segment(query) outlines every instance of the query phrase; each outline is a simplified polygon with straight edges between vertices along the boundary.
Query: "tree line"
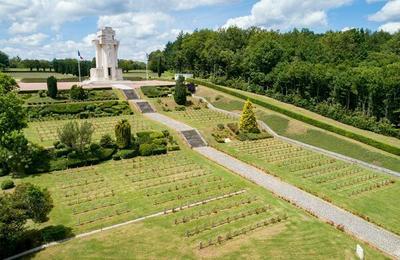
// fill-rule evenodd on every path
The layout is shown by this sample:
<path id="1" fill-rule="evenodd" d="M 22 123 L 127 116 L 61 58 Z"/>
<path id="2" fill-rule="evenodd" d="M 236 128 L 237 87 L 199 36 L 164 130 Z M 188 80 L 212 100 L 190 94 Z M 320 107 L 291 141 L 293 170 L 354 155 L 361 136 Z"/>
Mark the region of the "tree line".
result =
<path id="1" fill-rule="evenodd" d="M 357 127 L 388 135 L 400 137 L 400 59 L 400 33 L 392 35 L 381 31 L 373 32 L 362 29 L 354 29 L 342 32 L 329 31 L 319 34 L 306 29 L 287 32 L 270 31 L 257 28 L 243 29 L 232 27 L 227 29 L 213 30 L 197 30 L 192 33 L 181 33 L 175 41 L 167 43 L 163 51 L 152 52 L 153 56 L 162 64 L 164 70 L 173 70 L 177 72 L 191 72 L 198 77 L 207 78 L 215 83 L 267 95 L 288 103 L 294 104 Z"/>
<path id="2" fill-rule="evenodd" d="M 10 58 L 6 53 L 0 51 L 0 69 L 26 68 L 32 71 L 53 71 L 60 73 L 66 74 L 70 74 L 78 76 L 78 59 L 54 59 L 51 61 L 47 60 L 31 59 L 22 59 L 18 56 Z M 146 69 L 146 65 L 144 62 L 131 60 L 127 59 L 118 59 L 118 66 L 125 72 L 132 70 L 142 70 Z M 95 68 L 95 61 L 94 57 L 91 61 L 85 60 L 80 61 L 81 69 L 81 76 L 88 76 L 90 73 L 90 68 Z"/>

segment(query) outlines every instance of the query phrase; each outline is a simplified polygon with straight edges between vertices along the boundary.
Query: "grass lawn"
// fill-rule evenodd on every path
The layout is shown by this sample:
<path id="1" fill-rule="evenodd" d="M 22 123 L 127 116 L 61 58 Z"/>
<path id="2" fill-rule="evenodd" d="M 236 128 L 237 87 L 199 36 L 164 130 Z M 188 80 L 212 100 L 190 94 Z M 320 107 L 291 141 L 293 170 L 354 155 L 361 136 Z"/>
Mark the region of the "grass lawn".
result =
<path id="1" fill-rule="evenodd" d="M 71 74 L 64 74 L 53 72 L 45 71 L 47 72 L 39 71 L 40 72 L 35 71 L 29 72 L 31 71 L 27 71 L 9 72 L 5 71 L 4 73 L 5 73 L 13 77 L 18 81 L 19 81 L 24 78 L 45 78 L 45 79 L 51 76 L 53 76 L 59 79 L 66 78 L 71 78 L 76 77 Z"/>
<path id="2" fill-rule="evenodd" d="M 207 139 L 208 143 L 230 154 L 239 159 L 254 165 L 295 185 L 309 192 L 327 200 L 358 215 L 362 216 L 400 235 L 400 219 L 396 216 L 400 216 L 400 209 L 396 204 L 391 203 L 392 199 L 400 195 L 400 183 L 398 179 L 392 178 L 384 174 L 378 173 L 347 163 L 295 146 L 274 138 L 249 142 L 236 141 L 226 144 L 218 144 L 211 134 L 217 124 L 237 121 L 237 119 L 231 118 L 221 113 L 208 109 L 193 110 L 164 112 L 165 114 L 199 129 Z"/>
<path id="3" fill-rule="evenodd" d="M 355 259 L 354 249 L 357 243 L 362 244 L 366 251 L 366 258 L 381 259 L 386 257 L 363 243 L 320 221 L 274 196 L 260 187 L 230 173 L 187 148 L 183 150 L 160 156 L 108 162 L 101 165 L 57 172 L 24 178 L 18 181 L 28 181 L 49 188 L 54 200 L 55 207 L 50 215 L 50 219 L 45 225 L 64 225 L 71 228 L 75 234 L 148 215 L 157 212 L 237 191 L 245 191 L 242 193 L 128 226 L 81 239 L 74 240 L 42 251 L 32 257 L 40 259 L 57 258 L 63 259 L 80 258 L 160 258 L 164 259 L 179 258 L 259 258 L 272 257 L 277 258 L 326 259 Z M 204 248 L 199 250 L 200 242 Z"/>
<path id="4" fill-rule="evenodd" d="M 107 257 L 120 258 L 190 258 L 276 258 L 327 259 L 355 259 L 355 244 L 361 244 L 365 249 L 367 258 L 381 259 L 388 258 L 374 249 L 282 200 L 257 185 L 251 183 L 219 166 L 191 150 L 174 134 L 182 149 L 165 155 L 142 157 L 118 161 L 108 161 L 98 165 L 29 176 L 15 180 L 16 184 L 23 182 L 30 182 L 49 189 L 55 206 L 45 224 L 29 224 L 36 229 L 52 225 L 63 225 L 71 229 L 74 235 L 170 209 L 236 192 L 240 193 L 164 215 L 135 224 L 81 239 L 73 240 L 50 248 L 29 257 L 42 259 L 101 258 Z M 152 129 L 159 129 L 163 127 L 145 118 L 141 118 L 143 124 L 150 125 Z M 0 177 L 1 181 L 9 177 Z"/>
<path id="5" fill-rule="evenodd" d="M 257 106 L 257 117 L 268 125 L 276 132 L 281 135 L 312 145 L 348 156 L 370 163 L 400 172 L 400 156 L 396 156 L 378 149 L 356 141 L 315 127 L 264 108 Z M 196 95 L 204 97 L 215 106 L 221 109 L 232 111 L 241 111 L 244 103 L 241 99 L 204 87 L 199 87 Z"/>
<path id="6" fill-rule="evenodd" d="M 364 130 L 344 124 L 329 118 L 322 116 L 318 114 L 302 108 L 273 99 L 263 95 L 260 95 L 240 90 L 231 88 L 228 89 L 257 99 L 262 100 L 274 105 L 299 113 L 318 120 L 352 132 L 374 139 L 387 144 L 396 146 L 400 147 L 400 139 L 393 137 L 386 136 L 382 135 L 369 131 Z"/>
<path id="7" fill-rule="evenodd" d="M 77 119 L 74 121 L 82 122 L 86 121 L 92 123 L 95 129 L 93 136 L 94 141 L 100 140 L 101 136 L 105 134 L 109 134 L 114 137 L 114 128 L 117 122 L 122 119 L 127 119 L 130 123 L 132 128 L 132 132 L 136 133 L 140 131 L 145 131 L 153 129 L 162 129 L 161 127 L 156 125 L 150 121 L 144 120 L 143 115 L 135 113 L 134 115 L 119 116 L 107 117 L 93 118 L 87 119 Z M 32 122 L 28 123 L 28 127 L 24 129 L 25 136 L 31 141 L 38 144 L 45 146 L 51 146 L 54 141 L 58 140 L 58 129 L 63 127 L 67 122 L 72 120 L 53 120 L 51 121 L 44 121 Z"/>

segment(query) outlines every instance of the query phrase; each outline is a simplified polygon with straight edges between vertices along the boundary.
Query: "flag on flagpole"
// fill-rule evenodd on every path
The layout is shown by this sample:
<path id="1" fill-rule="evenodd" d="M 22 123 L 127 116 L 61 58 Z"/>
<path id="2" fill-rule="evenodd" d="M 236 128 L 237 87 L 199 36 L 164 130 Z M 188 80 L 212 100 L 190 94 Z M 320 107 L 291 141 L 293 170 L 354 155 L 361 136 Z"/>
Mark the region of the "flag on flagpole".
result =
<path id="1" fill-rule="evenodd" d="M 83 59 L 83 57 L 81 55 L 79 49 L 78 52 L 78 56 L 82 61 Z"/>

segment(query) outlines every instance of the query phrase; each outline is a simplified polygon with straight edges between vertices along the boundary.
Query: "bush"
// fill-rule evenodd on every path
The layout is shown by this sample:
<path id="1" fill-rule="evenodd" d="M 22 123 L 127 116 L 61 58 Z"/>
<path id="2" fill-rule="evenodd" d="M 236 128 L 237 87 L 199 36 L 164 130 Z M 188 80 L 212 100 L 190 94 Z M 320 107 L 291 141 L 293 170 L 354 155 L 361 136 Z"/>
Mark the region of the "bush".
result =
<path id="1" fill-rule="evenodd" d="M 116 157 L 117 156 L 123 159 L 128 159 L 133 158 L 137 156 L 138 156 L 138 151 L 133 149 L 123 149 L 125 150 L 121 150 L 116 153 Z"/>
<path id="2" fill-rule="evenodd" d="M 179 145 L 175 144 L 175 145 L 168 146 L 167 149 L 169 151 L 176 151 L 180 150 L 180 149 Z"/>
<path id="3" fill-rule="evenodd" d="M 52 98 L 56 98 L 57 96 L 58 89 L 57 88 L 57 79 L 53 76 L 51 76 L 47 78 L 47 90 L 48 96 Z"/>
<path id="4" fill-rule="evenodd" d="M 101 148 L 98 152 L 98 158 L 102 161 L 110 160 L 114 154 L 115 153 L 115 149 L 113 148 Z"/>
<path id="5" fill-rule="evenodd" d="M 139 149 L 140 155 L 144 156 L 148 156 L 167 153 L 167 149 L 166 146 L 154 144 L 155 143 L 143 143 L 145 144 L 141 144 Z"/>
<path id="6" fill-rule="evenodd" d="M 106 134 L 102 136 L 100 140 L 100 143 L 99 143 L 101 147 L 106 148 L 111 148 L 115 147 L 115 143 L 111 136 L 112 135 Z"/>
<path id="7" fill-rule="evenodd" d="M 127 120 L 125 119 L 123 119 L 119 121 L 115 127 L 115 131 L 116 141 L 117 146 L 122 149 L 129 147 L 131 144 L 131 126 Z"/>
<path id="8" fill-rule="evenodd" d="M 73 85 L 70 90 L 70 98 L 74 100 L 84 100 L 88 98 L 88 94 L 87 91 L 84 90 L 82 86 Z"/>
<path id="9" fill-rule="evenodd" d="M 175 102 L 179 105 L 185 105 L 187 101 L 187 90 L 185 85 L 184 84 L 184 79 L 181 75 L 176 82 L 174 97 Z"/>
<path id="10" fill-rule="evenodd" d="M 40 90 L 38 93 L 39 97 L 43 98 L 47 96 L 47 91 L 45 90 Z"/>
<path id="11" fill-rule="evenodd" d="M 15 185 L 13 181 L 11 180 L 4 180 L 1 184 L 1 189 L 4 190 L 10 189 L 15 187 Z"/>

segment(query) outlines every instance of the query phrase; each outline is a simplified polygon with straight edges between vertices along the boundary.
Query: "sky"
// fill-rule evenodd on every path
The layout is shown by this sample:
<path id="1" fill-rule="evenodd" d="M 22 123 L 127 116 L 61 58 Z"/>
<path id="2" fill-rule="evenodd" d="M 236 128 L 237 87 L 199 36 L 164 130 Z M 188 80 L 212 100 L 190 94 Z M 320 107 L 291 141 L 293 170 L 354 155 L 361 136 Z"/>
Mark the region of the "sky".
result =
<path id="1" fill-rule="evenodd" d="M 162 49 L 168 41 L 173 41 L 181 31 L 186 32 L 204 28 L 215 29 L 237 26 L 243 28 L 254 26 L 281 31 L 288 31 L 294 28 L 308 28 L 316 32 L 324 32 L 328 30 L 341 31 L 353 28 L 367 28 L 371 30 L 382 30 L 392 33 L 400 30 L 400 0 L 107 0 L 0 0 L 0 49 L 11 57 L 16 56 L 26 59 L 76 58 L 78 49 L 85 59 L 91 59 L 94 55 L 94 47 L 91 42 L 99 28 L 110 25 L 116 32 L 116 38 L 120 41 L 119 58 L 138 60 L 144 60 L 147 53 L 157 49 Z"/>

